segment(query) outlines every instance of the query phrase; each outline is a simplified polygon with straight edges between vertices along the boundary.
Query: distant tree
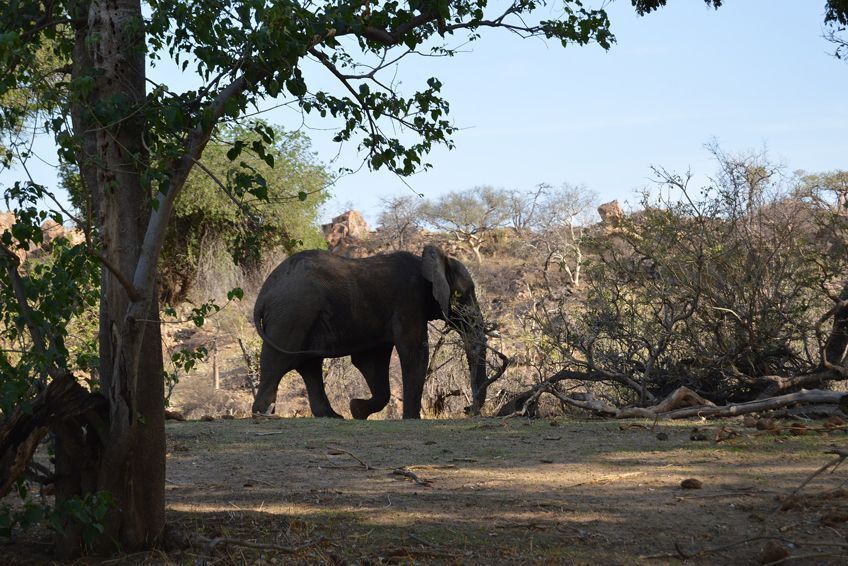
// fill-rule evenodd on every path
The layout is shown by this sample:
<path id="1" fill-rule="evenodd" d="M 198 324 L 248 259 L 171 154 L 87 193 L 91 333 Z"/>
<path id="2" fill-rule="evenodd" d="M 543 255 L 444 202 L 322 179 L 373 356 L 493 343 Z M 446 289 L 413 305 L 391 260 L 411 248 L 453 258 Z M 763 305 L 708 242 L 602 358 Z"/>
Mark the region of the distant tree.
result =
<path id="1" fill-rule="evenodd" d="M 378 225 L 382 236 L 389 244 L 391 248 L 399 250 L 405 249 L 409 237 L 419 231 L 421 227 L 420 209 L 422 204 L 420 197 L 409 195 L 404 195 L 381 199 L 383 205 L 383 209 L 378 218 Z"/>
<path id="2" fill-rule="evenodd" d="M 544 268 L 546 272 L 555 268 L 564 273 L 572 287 L 579 287 L 584 258 L 582 244 L 583 224 L 589 217 L 597 201 L 596 194 L 582 185 L 574 185 L 565 183 L 558 187 L 547 187 L 538 205 L 534 220 L 534 233 L 533 244 L 545 254 Z"/>
<path id="3" fill-rule="evenodd" d="M 558 187 L 547 186 L 540 201 L 533 225 L 536 230 L 545 233 L 559 231 L 564 228 L 571 228 L 589 219 L 597 204 L 597 195 L 584 185 L 576 185 L 568 183 L 564 183 Z"/>
<path id="4" fill-rule="evenodd" d="M 273 143 L 266 147 L 263 159 L 253 153 L 243 152 L 237 160 L 230 160 L 227 155 L 238 139 L 249 145 L 262 139 L 255 130 L 240 126 L 228 126 L 219 130 L 207 147 L 202 158 L 189 176 L 184 190 L 176 202 L 160 260 L 160 295 L 165 303 L 176 304 L 185 300 L 194 282 L 200 259 L 206 251 L 220 248 L 228 250 L 236 264 L 249 274 L 255 267 L 262 251 L 281 247 L 290 253 L 302 248 L 320 247 L 324 243 L 317 224 L 318 210 L 330 195 L 324 189 L 328 181 L 328 174 L 310 151 L 310 139 L 303 134 L 287 132 L 277 127 L 267 127 L 262 133 L 273 136 Z M 257 186 L 252 192 L 238 189 L 241 182 Z"/>
<path id="5" fill-rule="evenodd" d="M 528 191 L 516 190 L 509 191 L 507 199 L 508 201 L 507 205 L 509 210 L 511 227 L 520 235 L 526 235 L 533 229 L 546 192 L 550 189 L 550 185 L 542 183 Z"/>
<path id="6" fill-rule="evenodd" d="M 438 229 L 449 233 L 472 253 L 479 264 L 483 261 L 480 250 L 487 236 L 496 229 L 506 226 L 510 219 L 509 194 L 505 191 L 486 186 L 480 186 L 472 189 L 447 193 L 435 201 L 427 201 L 421 208 L 421 213 L 426 222 Z"/>
<path id="7" fill-rule="evenodd" d="M 801 182 L 798 189 L 798 194 L 803 198 L 811 198 L 823 205 L 832 207 L 836 214 L 848 214 L 848 171 L 838 170 L 825 173 L 811 174 L 803 172 L 799 173 Z"/>

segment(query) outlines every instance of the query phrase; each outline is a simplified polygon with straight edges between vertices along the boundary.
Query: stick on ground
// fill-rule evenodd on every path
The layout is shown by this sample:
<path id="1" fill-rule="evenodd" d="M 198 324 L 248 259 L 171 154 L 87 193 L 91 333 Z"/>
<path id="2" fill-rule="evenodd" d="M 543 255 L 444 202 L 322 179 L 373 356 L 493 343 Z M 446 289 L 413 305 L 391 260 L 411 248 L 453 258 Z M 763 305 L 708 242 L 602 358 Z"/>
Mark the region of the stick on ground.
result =
<path id="1" fill-rule="evenodd" d="M 327 449 L 331 451 L 327 455 L 347 455 L 354 459 L 366 470 L 371 470 L 374 469 L 361 459 L 351 452 L 347 450 L 337 447 L 331 446 L 327 446 Z"/>

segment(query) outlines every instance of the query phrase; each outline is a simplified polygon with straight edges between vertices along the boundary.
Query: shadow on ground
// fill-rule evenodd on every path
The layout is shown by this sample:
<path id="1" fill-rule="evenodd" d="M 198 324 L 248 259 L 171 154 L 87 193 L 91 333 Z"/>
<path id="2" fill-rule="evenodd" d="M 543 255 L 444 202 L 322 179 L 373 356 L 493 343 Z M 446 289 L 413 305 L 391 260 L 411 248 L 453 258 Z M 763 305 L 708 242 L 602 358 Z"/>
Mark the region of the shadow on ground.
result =
<path id="1" fill-rule="evenodd" d="M 776 436 L 738 428 L 744 435 L 718 444 L 711 440 L 720 423 L 706 427 L 708 441 L 691 441 L 693 424 L 631 425 L 609 421 L 443 420 L 354 422 L 307 419 L 269 419 L 169 425 L 168 504 L 172 520 L 208 537 L 230 537 L 290 546 L 315 543 L 285 560 L 318 561 L 488 563 L 532 562 L 633 564 L 689 558 L 690 563 L 725 561 L 757 563 L 768 539 L 775 538 L 794 555 L 815 554 L 814 563 L 845 560 L 847 492 L 834 491 L 846 475 L 823 477 L 802 492 L 810 495 L 781 511 L 782 499 L 831 456 L 822 454 L 832 442 L 845 444 L 845 431 L 832 431 L 828 435 Z M 683 490 L 680 482 L 691 477 L 703 483 L 700 490 Z M 284 558 L 269 550 L 263 558 Z"/>
<path id="2" fill-rule="evenodd" d="M 168 424 L 167 506 L 169 526 L 181 535 L 204 541 L 191 548 L 118 557 L 112 563 L 300 564 L 331 563 L 558 564 L 759 563 L 791 556 L 794 564 L 843 564 L 848 554 L 848 490 L 842 489 L 848 470 L 819 476 L 793 500 L 785 499 L 814 471 L 833 457 L 823 453 L 833 444 L 846 446 L 845 429 L 801 436 L 777 435 L 742 428 L 738 421 L 697 425 L 704 440 L 692 441 L 694 424 L 645 422 L 490 419 L 399 421 L 342 421 L 318 419 L 247 419 Z M 26 564 L 41 547 L 18 544 L 0 550 Z M 725 425 L 741 435 L 716 444 L 715 435 Z M 682 489 L 682 480 L 700 480 L 701 489 Z M 763 556 L 763 548 L 770 543 L 777 554 Z"/>

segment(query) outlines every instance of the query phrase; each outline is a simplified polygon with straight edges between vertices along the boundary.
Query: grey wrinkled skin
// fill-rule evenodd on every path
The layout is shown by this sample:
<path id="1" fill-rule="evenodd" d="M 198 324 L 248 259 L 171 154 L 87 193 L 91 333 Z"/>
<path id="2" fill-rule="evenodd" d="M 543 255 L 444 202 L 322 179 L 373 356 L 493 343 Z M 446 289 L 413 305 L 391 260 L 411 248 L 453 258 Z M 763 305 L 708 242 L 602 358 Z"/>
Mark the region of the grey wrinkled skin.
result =
<path id="1" fill-rule="evenodd" d="M 427 324 L 429 320 L 446 319 L 462 336 L 470 369 L 472 391 L 476 393 L 485 381 L 485 333 L 472 279 L 464 265 L 434 246 L 426 246 L 420 257 L 405 251 L 359 259 L 343 258 L 324 251 L 305 251 L 288 258 L 273 271 L 263 285 L 254 307 L 254 322 L 263 341 L 260 361 L 261 377 L 253 408 L 255 414 L 273 410 L 280 381 L 291 369 L 299 372 L 305 383 L 313 416 L 342 418 L 331 407 L 324 388 L 322 367 L 323 359 L 351 355 L 352 363 L 364 376 L 371 392 L 371 399 L 351 399 L 350 410 L 355 419 L 364 419 L 385 407 L 390 399 L 389 366 L 392 349 L 397 348 L 402 370 L 404 418 L 420 418 L 422 395 L 429 354 Z"/>

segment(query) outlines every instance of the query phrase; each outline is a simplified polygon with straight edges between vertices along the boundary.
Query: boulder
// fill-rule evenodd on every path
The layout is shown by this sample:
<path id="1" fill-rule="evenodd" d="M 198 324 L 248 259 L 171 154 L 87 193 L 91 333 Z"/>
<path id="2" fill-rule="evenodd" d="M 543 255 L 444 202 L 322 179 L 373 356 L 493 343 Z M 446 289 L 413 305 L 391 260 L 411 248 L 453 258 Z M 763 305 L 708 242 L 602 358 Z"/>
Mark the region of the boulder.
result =
<path id="1" fill-rule="evenodd" d="M 597 209 L 601 219 L 601 222 L 605 225 L 616 226 L 624 216 L 624 212 L 620 204 L 617 200 L 614 200 L 600 205 Z"/>
<path id="2" fill-rule="evenodd" d="M 11 228 L 16 222 L 16 217 L 14 213 L 10 211 L 3 212 L 0 212 L 0 234 Z M 27 255 L 27 251 L 22 249 L 14 249 L 12 250 L 18 258 L 21 265 L 26 259 Z"/>
<path id="3" fill-rule="evenodd" d="M 333 253 L 346 257 L 362 257 L 369 255 L 367 249 L 361 244 L 370 234 L 370 228 L 360 212 L 354 210 L 350 210 L 332 219 L 330 223 L 322 225 L 322 230 L 329 250 Z"/>
<path id="4" fill-rule="evenodd" d="M 40 246 L 33 245 L 29 250 L 18 249 L 14 250 L 22 264 L 29 257 L 37 257 L 49 250 L 53 242 L 58 238 L 62 237 L 67 238 L 71 245 L 76 245 L 85 242 L 85 236 L 82 231 L 75 229 L 67 229 L 61 224 L 48 217 L 40 226 L 42 232 L 43 240 Z M 0 212 L 0 233 L 5 231 L 15 224 L 16 220 L 15 214 L 10 211 Z"/>
<path id="5" fill-rule="evenodd" d="M 15 214 L 9 210 L 5 212 L 0 212 L 0 234 L 15 224 L 16 220 Z"/>
<path id="6" fill-rule="evenodd" d="M 52 242 L 57 238 L 65 236 L 66 232 L 64 227 L 53 219 L 47 218 L 41 225 L 43 241 L 42 245 L 45 247 L 49 247 Z"/>

